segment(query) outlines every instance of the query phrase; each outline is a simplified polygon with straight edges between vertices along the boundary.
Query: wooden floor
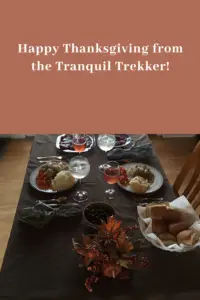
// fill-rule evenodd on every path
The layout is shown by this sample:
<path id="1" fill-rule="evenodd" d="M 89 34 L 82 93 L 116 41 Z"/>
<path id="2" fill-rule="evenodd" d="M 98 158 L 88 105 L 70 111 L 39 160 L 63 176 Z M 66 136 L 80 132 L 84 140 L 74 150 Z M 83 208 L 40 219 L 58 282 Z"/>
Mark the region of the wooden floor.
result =
<path id="1" fill-rule="evenodd" d="M 17 204 L 19 197 L 30 152 L 32 144 L 32 140 L 12 140 L 9 144 L 8 150 L 4 156 L 0 161 L 0 267 L 1 265 L 7 244 Z M 152 141 L 164 169 L 171 183 L 173 183 L 184 162 L 187 155 L 194 147 L 196 143 L 196 140 L 192 138 L 179 138 L 163 139 L 155 136 L 151 136 Z"/>

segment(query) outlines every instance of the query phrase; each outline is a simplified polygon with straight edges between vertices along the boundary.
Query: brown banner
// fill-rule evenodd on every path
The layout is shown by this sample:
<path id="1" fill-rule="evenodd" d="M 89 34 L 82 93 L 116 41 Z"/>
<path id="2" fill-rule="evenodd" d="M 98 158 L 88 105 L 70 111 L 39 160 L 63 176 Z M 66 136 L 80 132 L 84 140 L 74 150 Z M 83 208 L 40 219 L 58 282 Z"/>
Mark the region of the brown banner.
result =
<path id="1" fill-rule="evenodd" d="M 107 132 L 192 133 L 200 131 L 199 112 L 199 80 L 198 71 L 199 29 L 200 25 L 199 12 L 200 0 L 188 1 L 184 0 L 170 1 L 153 0 L 149 1 L 93 1 L 64 0 L 56 1 L 46 1 L 9 0 L 0 2 L 1 42 L 1 81 L 0 96 L 1 102 L 0 133 L 31 133 L 84 132 Z"/>

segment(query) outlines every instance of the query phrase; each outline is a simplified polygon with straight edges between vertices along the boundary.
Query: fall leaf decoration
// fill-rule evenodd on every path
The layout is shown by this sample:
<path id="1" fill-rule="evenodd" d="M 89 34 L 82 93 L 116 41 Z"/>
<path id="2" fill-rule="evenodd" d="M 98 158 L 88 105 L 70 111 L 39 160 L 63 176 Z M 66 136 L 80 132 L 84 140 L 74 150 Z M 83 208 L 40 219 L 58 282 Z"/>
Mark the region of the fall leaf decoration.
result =
<path id="1" fill-rule="evenodd" d="M 102 223 L 102 225 L 100 227 L 100 232 L 107 234 L 112 234 L 119 230 L 121 226 L 121 221 L 118 220 L 118 221 L 113 217 L 115 216 L 112 216 L 108 217 L 107 223 Z"/>
<path id="2" fill-rule="evenodd" d="M 127 236 L 127 233 L 137 228 L 136 226 L 131 226 L 124 228 L 121 225 L 121 221 L 117 220 L 112 216 L 107 219 L 107 223 L 102 223 L 99 227 L 98 232 L 95 234 L 83 235 L 81 243 L 76 242 L 74 239 L 72 240 L 73 244 L 73 249 L 81 256 L 82 260 L 81 266 L 85 266 L 88 271 L 93 274 L 85 280 L 85 286 L 89 292 L 92 292 L 92 284 L 98 282 L 101 276 L 112 278 L 118 278 L 122 279 L 127 278 L 128 270 L 142 267 L 146 267 L 148 263 L 148 259 L 145 257 L 138 259 L 137 255 L 130 252 L 134 250 L 134 246 Z"/>

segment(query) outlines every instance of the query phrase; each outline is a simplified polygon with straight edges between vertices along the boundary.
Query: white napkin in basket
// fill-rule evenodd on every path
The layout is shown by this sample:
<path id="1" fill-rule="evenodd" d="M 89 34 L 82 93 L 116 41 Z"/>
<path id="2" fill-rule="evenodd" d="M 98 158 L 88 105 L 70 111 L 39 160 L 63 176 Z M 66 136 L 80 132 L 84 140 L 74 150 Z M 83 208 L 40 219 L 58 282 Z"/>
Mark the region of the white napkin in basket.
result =
<path id="1" fill-rule="evenodd" d="M 199 240 L 196 244 L 192 246 L 188 246 L 175 244 L 169 246 L 165 246 L 162 242 L 152 231 L 152 219 L 150 218 L 146 218 L 146 209 L 148 208 L 139 206 L 137 207 L 139 218 L 138 218 L 140 229 L 144 237 L 156 247 L 167 251 L 176 252 L 184 252 L 192 250 L 198 246 L 200 246 L 200 237 Z M 200 222 L 199 218 L 189 202 L 188 201 L 185 196 L 181 196 L 174 200 L 175 201 L 170 202 L 170 207 L 177 209 L 183 212 L 187 212 L 193 218 L 194 222 L 192 226 L 190 228 L 200 236 Z"/>

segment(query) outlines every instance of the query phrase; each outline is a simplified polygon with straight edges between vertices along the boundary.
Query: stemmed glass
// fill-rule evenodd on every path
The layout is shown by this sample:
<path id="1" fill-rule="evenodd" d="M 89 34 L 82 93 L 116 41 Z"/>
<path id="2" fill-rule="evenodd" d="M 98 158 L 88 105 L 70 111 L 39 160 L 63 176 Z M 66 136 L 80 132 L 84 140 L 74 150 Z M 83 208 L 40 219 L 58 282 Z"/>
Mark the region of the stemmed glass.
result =
<path id="1" fill-rule="evenodd" d="M 113 184 L 117 183 L 118 179 L 119 181 L 120 171 L 120 167 L 118 163 L 113 161 L 108 161 L 104 166 L 103 173 L 105 182 L 112 185 Z M 114 197 L 116 192 L 114 189 L 110 188 L 111 189 L 107 189 L 105 192 L 106 197 L 110 200 L 115 198 Z"/>
<path id="2" fill-rule="evenodd" d="M 73 137 L 72 143 L 75 151 L 79 153 L 80 156 L 80 153 L 84 151 L 86 147 L 86 135 L 82 134 L 74 134 Z"/>
<path id="3" fill-rule="evenodd" d="M 90 171 L 90 164 L 87 158 L 79 155 L 70 160 L 69 163 L 69 169 L 73 177 L 79 180 L 79 181 L 81 185 L 81 179 L 86 178 Z M 80 202 L 84 202 L 88 200 L 88 192 L 84 190 L 78 190 L 73 197 L 75 201 Z"/>
<path id="4" fill-rule="evenodd" d="M 115 135 L 107 134 L 102 134 L 98 136 L 97 141 L 98 146 L 101 150 L 105 152 L 105 162 L 107 159 L 107 155 L 106 155 L 108 151 L 112 150 L 114 148 L 116 141 Z"/>

